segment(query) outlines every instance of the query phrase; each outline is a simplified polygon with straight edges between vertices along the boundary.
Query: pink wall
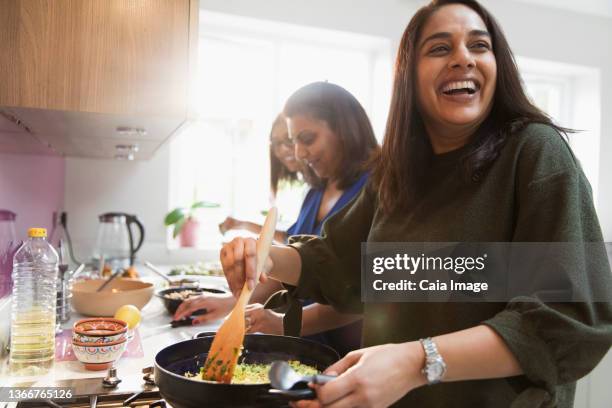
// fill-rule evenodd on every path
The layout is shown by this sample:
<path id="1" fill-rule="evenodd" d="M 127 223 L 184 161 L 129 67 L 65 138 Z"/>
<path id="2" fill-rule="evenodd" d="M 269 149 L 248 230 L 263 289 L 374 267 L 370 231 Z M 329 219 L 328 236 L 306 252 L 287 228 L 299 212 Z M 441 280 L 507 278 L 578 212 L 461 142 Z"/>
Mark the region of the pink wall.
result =
<path id="1" fill-rule="evenodd" d="M 63 209 L 64 199 L 64 187 L 65 161 L 63 157 L 36 155 L 0 154 L 0 209 L 7 209 L 17 213 L 16 226 L 16 234 L 19 239 L 25 239 L 28 227 L 42 227 L 47 228 L 50 235 L 52 224 L 52 212 Z"/>

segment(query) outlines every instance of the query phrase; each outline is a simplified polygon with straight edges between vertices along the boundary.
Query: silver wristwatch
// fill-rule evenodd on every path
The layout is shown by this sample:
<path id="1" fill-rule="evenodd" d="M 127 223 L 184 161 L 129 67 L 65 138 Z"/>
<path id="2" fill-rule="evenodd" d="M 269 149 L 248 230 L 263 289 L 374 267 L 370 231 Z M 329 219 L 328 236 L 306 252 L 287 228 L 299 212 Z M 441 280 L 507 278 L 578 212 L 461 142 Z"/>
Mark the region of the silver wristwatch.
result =
<path id="1" fill-rule="evenodd" d="M 435 384 L 441 381 L 445 375 L 447 366 L 442 357 L 439 353 L 436 345 L 431 338 L 419 339 L 425 351 L 425 364 L 422 370 L 421 370 L 430 385 Z"/>

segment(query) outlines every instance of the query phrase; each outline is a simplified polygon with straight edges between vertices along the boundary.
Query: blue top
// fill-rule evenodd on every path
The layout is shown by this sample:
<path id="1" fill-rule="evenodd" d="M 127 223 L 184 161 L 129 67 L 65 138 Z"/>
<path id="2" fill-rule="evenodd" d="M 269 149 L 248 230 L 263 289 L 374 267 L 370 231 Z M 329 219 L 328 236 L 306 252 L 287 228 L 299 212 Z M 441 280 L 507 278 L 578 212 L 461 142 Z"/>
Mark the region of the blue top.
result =
<path id="1" fill-rule="evenodd" d="M 287 231 L 287 236 L 296 235 L 321 235 L 322 224 L 330 217 L 341 209 L 355 197 L 361 190 L 367 181 L 369 174 L 365 173 L 350 186 L 346 189 L 330 211 L 324 217 L 320 222 L 317 222 L 317 217 L 324 192 L 324 188 L 311 188 L 308 192 L 302 204 L 297 220 Z"/>
<path id="2" fill-rule="evenodd" d="M 330 211 L 324 217 L 320 222 L 316 221 L 325 188 L 311 188 L 303 201 L 297 221 L 287 230 L 287 235 L 321 235 L 321 230 L 324 222 L 330 217 L 340 210 L 354 198 L 357 196 L 366 183 L 369 175 L 368 173 L 364 173 L 350 186 L 346 189 Z M 360 320 L 342 327 L 304 337 L 328 345 L 333 348 L 342 356 L 353 350 L 360 348 L 361 342 L 362 321 Z M 303 303 L 304 306 L 315 303 L 306 299 Z"/>

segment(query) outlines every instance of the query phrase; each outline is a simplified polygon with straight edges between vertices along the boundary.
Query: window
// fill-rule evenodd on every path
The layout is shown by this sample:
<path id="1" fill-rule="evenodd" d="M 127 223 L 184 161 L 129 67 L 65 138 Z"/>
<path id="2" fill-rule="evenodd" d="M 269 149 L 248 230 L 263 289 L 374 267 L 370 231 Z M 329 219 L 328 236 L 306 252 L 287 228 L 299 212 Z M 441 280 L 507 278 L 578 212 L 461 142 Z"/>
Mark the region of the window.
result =
<path id="1" fill-rule="evenodd" d="M 197 84 L 192 105 L 197 107 L 197 120 L 186 130 L 174 138 L 171 144 L 171 207 L 188 204 L 194 199 L 216 202 L 222 206 L 217 209 L 202 209 L 200 215 L 202 221 L 200 246 L 207 247 L 218 245 L 222 238 L 216 229 L 226 215 L 257 222 L 263 221 L 262 213 L 270 204 L 268 141 L 271 124 L 289 95 L 301 86 L 314 81 L 326 80 L 339 84 L 354 94 L 368 112 L 378 137 L 382 137 L 389 101 L 391 85 L 391 56 L 389 40 L 374 37 L 257 20 L 202 11 L 200 18 L 199 67 Z M 303 194 L 299 191 L 292 194 L 279 194 L 278 201 L 281 228 L 288 228 L 296 218 Z"/>
<path id="2" fill-rule="evenodd" d="M 537 106 L 551 117 L 556 124 L 580 131 L 569 135 L 569 143 L 591 185 L 595 204 L 597 199 L 599 174 L 600 136 L 601 117 L 600 92 L 600 74 L 598 69 L 562 63 L 524 58 L 518 58 L 517 61 L 528 95 Z"/>

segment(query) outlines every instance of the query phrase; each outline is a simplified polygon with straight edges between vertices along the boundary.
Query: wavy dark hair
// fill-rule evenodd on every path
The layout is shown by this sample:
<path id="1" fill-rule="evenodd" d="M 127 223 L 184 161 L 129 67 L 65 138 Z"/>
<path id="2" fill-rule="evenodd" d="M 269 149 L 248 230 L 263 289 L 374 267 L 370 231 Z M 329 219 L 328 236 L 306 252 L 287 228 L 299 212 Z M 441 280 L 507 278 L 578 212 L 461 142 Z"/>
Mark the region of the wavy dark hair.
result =
<path id="1" fill-rule="evenodd" d="M 391 104 L 382 148 L 379 156 L 374 159 L 373 181 L 377 187 L 381 209 L 386 213 L 408 209 L 424 191 L 426 178 L 433 151 L 418 109 L 417 96 L 417 48 L 422 30 L 431 15 L 445 5 L 459 4 L 469 7 L 481 17 L 491 37 L 492 47 L 497 63 L 497 73 L 496 88 L 490 112 L 470 141 L 467 151 L 461 160 L 462 172 L 467 183 L 478 182 L 497 158 L 507 138 L 531 123 L 544 123 L 554 128 L 562 135 L 573 131 L 554 124 L 550 118 L 533 104 L 526 95 L 514 57 L 502 29 L 493 16 L 475 0 L 435 0 L 417 11 L 410 21 L 402 37 L 397 55 Z"/>
<path id="2" fill-rule="evenodd" d="M 343 189 L 347 188 L 352 184 L 366 171 L 372 157 L 379 149 L 371 123 L 364 109 L 356 98 L 349 92 L 341 86 L 327 82 L 315 82 L 304 86 L 292 94 L 287 101 L 284 108 L 284 115 L 289 118 L 299 115 L 305 115 L 325 122 L 339 139 L 341 146 L 341 155 L 340 173 L 338 177 L 338 188 Z"/>
<path id="3" fill-rule="evenodd" d="M 283 180 L 290 183 L 298 180 L 298 172 L 292 172 L 287 169 L 280 160 L 276 157 L 272 143 L 270 143 L 269 151 L 270 163 L 270 185 L 273 196 L 277 195 L 279 185 Z M 279 113 L 272 124 L 269 137 L 269 140 L 272 141 L 272 136 L 275 129 L 279 126 L 286 128 L 285 116 L 281 113 Z"/>

